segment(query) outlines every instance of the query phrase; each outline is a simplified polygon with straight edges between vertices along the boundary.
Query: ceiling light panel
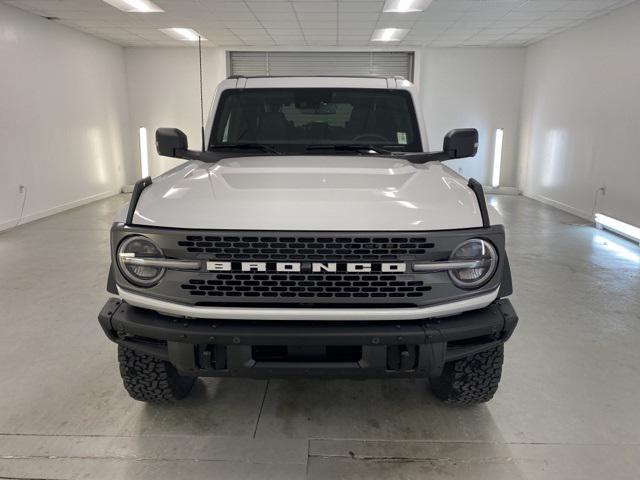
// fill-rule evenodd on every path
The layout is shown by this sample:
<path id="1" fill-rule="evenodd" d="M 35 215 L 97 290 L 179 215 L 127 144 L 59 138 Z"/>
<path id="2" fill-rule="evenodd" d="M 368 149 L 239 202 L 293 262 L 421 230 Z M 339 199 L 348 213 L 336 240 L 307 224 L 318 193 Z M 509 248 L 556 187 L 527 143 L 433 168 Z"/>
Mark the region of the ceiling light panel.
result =
<path id="1" fill-rule="evenodd" d="M 188 28 L 176 27 L 171 28 L 160 29 L 163 33 L 177 40 L 191 42 L 197 42 L 199 38 L 203 41 L 207 41 L 207 39 L 201 36 L 199 33 L 192 29 Z"/>
<path id="2" fill-rule="evenodd" d="M 386 0 L 384 5 L 383 12 L 388 13 L 396 13 L 419 12 L 424 11 L 431 4 L 432 0 Z"/>
<path id="3" fill-rule="evenodd" d="M 383 28 L 375 30 L 374 31 L 370 41 L 379 42 L 389 42 L 400 41 L 406 36 L 410 29 L 394 28 Z"/>
<path id="4" fill-rule="evenodd" d="M 164 12 L 164 10 L 149 0 L 103 0 L 103 1 L 120 10 L 130 13 L 151 13 Z"/>

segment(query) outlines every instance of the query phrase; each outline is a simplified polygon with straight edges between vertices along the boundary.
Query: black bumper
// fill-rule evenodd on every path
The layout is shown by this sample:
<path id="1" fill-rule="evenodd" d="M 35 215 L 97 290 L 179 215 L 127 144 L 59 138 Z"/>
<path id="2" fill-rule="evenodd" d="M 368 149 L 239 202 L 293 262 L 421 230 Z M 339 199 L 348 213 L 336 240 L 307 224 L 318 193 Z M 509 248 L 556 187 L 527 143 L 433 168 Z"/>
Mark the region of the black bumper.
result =
<path id="1" fill-rule="evenodd" d="M 402 322 L 325 322 L 218 321 L 177 318 L 133 306 L 113 297 L 105 305 L 97 318 L 108 337 L 118 344 L 170 361 L 183 374 L 199 376 L 235 376 L 259 378 L 271 377 L 316 376 L 348 378 L 395 377 L 437 377 L 446 362 L 487 350 L 503 343 L 510 337 L 519 320 L 509 300 L 501 299 L 482 309 L 440 319 Z"/>

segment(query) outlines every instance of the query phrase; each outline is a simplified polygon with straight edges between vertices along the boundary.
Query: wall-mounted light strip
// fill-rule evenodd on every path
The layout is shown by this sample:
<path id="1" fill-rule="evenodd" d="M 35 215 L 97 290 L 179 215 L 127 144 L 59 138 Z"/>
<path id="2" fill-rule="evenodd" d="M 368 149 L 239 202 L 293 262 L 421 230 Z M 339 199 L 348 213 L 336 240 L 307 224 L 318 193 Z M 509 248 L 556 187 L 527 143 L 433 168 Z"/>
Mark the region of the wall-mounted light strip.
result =
<path id="1" fill-rule="evenodd" d="M 371 41 L 389 42 L 402 40 L 406 36 L 409 31 L 408 29 L 394 28 L 375 29 L 372 35 Z"/>
<path id="2" fill-rule="evenodd" d="M 142 178 L 146 178 L 149 174 L 149 167 L 148 148 L 147 131 L 145 127 L 140 127 L 139 132 L 140 159 L 140 161 Z"/>
<path id="3" fill-rule="evenodd" d="M 199 33 L 192 29 L 188 28 L 176 27 L 170 28 L 160 29 L 160 31 L 173 38 L 181 41 L 196 42 L 200 39 L 202 41 L 207 41 L 207 39 L 201 36 Z"/>
<path id="4" fill-rule="evenodd" d="M 502 128 L 497 128 L 495 134 L 494 155 L 493 160 L 492 183 L 492 187 L 498 187 L 500 183 L 500 175 L 502 155 L 503 139 L 503 133 L 504 133 Z"/>
<path id="5" fill-rule="evenodd" d="M 383 10 L 384 13 L 396 13 L 419 12 L 424 11 L 432 2 L 432 0 L 386 0 Z"/>
<path id="6" fill-rule="evenodd" d="M 640 244 L 640 228 L 600 213 L 595 213 L 595 221 L 597 229 L 606 229 L 632 240 Z"/>
<path id="7" fill-rule="evenodd" d="M 164 10 L 149 0 L 102 0 L 114 7 L 120 10 L 130 13 L 151 13 L 164 12 Z"/>

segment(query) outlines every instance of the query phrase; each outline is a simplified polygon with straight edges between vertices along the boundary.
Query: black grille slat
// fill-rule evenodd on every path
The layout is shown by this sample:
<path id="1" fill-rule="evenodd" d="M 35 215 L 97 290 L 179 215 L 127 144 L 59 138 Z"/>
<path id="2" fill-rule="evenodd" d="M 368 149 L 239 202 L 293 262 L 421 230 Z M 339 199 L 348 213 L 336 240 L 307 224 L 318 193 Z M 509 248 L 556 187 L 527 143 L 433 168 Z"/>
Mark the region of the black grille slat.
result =
<path id="1" fill-rule="evenodd" d="M 402 280 L 402 275 L 325 275 L 303 275 L 297 274 L 231 273 L 219 274 L 211 273 L 211 278 L 205 281 L 198 279 L 191 279 L 180 287 L 191 295 L 228 296 L 236 296 L 241 295 L 271 297 L 275 294 L 286 297 L 319 298 L 333 297 L 344 298 L 359 298 L 371 296 L 376 298 L 393 297 L 420 297 L 433 288 L 421 281 L 409 280 Z"/>
<path id="2" fill-rule="evenodd" d="M 370 237 L 337 237 L 333 238 L 309 236 L 289 237 L 246 237 L 224 236 L 198 236 L 188 235 L 177 241 L 177 248 L 190 253 L 205 253 L 217 260 L 236 260 L 240 261 L 253 260 L 269 261 L 294 260 L 325 261 L 389 261 L 424 255 L 434 248 L 434 243 L 428 242 L 427 238 L 418 236 Z"/>

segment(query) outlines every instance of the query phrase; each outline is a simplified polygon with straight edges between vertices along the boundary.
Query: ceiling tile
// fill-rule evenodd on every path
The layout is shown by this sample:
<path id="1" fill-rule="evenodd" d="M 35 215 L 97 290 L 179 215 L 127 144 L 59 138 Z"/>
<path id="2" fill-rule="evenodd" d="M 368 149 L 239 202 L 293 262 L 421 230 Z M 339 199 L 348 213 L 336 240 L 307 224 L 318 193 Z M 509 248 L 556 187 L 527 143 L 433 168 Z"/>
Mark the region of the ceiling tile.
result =
<path id="1" fill-rule="evenodd" d="M 394 23 L 396 22 L 403 23 L 412 22 L 414 23 L 422 17 L 422 12 L 412 12 L 410 13 L 381 13 L 380 19 L 386 22 Z"/>
<path id="2" fill-rule="evenodd" d="M 293 6 L 294 10 L 299 13 L 333 13 L 337 12 L 338 6 L 338 2 L 334 0 L 332 1 L 318 1 L 314 2 L 302 1 L 294 1 Z"/>
<path id="3" fill-rule="evenodd" d="M 60 23 L 125 46 L 180 45 L 184 43 L 173 40 L 158 32 L 159 28 L 180 26 L 195 29 L 211 40 L 207 44 L 230 45 L 290 45 L 307 43 L 316 46 L 342 44 L 372 45 L 369 41 L 373 28 L 390 27 L 411 29 L 401 44 L 409 45 L 455 46 L 485 43 L 500 46 L 531 43 L 630 3 L 634 0 L 434 0 L 425 11 L 409 13 L 382 13 L 384 0 L 153 0 L 166 12 L 150 14 L 125 13 L 100 0 L 0 0 L 6 3 L 42 16 L 60 17 Z"/>
<path id="4" fill-rule="evenodd" d="M 545 16 L 546 12 L 544 11 L 527 11 L 513 10 L 499 19 L 502 20 L 527 20 L 532 21 Z"/>
<path id="5" fill-rule="evenodd" d="M 537 0 L 533 1 L 528 1 L 524 3 L 516 8 L 520 11 L 541 11 L 548 12 L 552 11 L 557 10 L 563 6 L 566 1 L 558 0 Z"/>
<path id="6" fill-rule="evenodd" d="M 376 13 L 364 13 L 360 14 L 354 13 L 340 13 L 339 16 L 340 22 L 345 24 L 355 22 L 365 21 L 366 20 L 374 22 L 378 21 L 379 15 Z"/>
<path id="7" fill-rule="evenodd" d="M 246 2 L 250 10 L 254 12 L 290 12 L 293 10 L 291 2 L 279 1 L 253 1 L 251 2 Z"/>
<path id="8" fill-rule="evenodd" d="M 350 1 L 340 1 L 338 5 L 338 10 L 345 13 L 352 12 L 375 12 L 379 13 L 382 12 L 384 1 Z"/>
<path id="9" fill-rule="evenodd" d="M 563 10 L 588 11 L 595 11 L 599 10 L 606 9 L 618 3 L 618 0 L 570 0 L 563 3 L 559 10 Z"/>
<path id="10" fill-rule="evenodd" d="M 337 19 L 337 13 L 303 13 L 297 12 L 297 18 L 301 21 L 312 21 L 331 22 L 335 22 Z"/>
<path id="11" fill-rule="evenodd" d="M 277 13 L 267 12 L 259 12 L 255 14 L 256 18 L 261 21 L 277 20 L 284 21 L 296 21 L 297 18 L 294 12 L 281 12 Z"/>

